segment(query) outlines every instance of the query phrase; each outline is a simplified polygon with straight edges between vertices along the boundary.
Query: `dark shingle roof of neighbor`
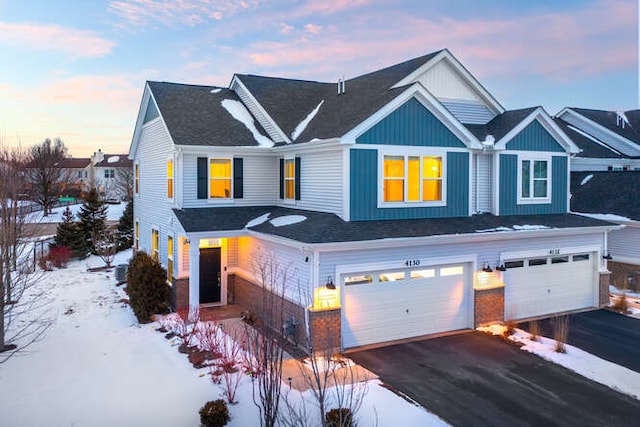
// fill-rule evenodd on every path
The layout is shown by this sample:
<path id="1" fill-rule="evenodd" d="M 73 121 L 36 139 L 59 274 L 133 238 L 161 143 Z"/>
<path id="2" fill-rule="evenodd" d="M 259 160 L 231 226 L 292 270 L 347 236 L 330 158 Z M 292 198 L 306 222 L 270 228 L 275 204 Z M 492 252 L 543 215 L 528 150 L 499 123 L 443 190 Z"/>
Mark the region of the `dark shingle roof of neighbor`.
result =
<path id="1" fill-rule="evenodd" d="M 304 221 L 278 227 L 267 221 L 249 228 L 258 232 L 282 237 L 309 244 L 320 243 L 367 241 L 385 239 L 464 234 L 475 234 L 505 231 L 501 226 L 515 231 L 514 226 L 543 226 L 549 228 L 579 228 L 612 225 L 607 222 L 571 214 L 558 214 L 511 216 L 496 216 L 488 214 L 476 215 L 470 217 L 398 220 L 359 221 L 347 222 L 333 214 L 270 206 L 236 207 L 198 208 L 173 210 L 186 232 L 223 231 L 240 231 L 252 220 L 268 213 L 270 219 L 292 215 L 300 215 L 306 217 Z"/>
<path id="2" fill-rule="evenodd" d="M 601 141 L 601 145 L 597 143 L 578 132 L 570 128 L 568 123 L 563 120 L 558 118 L 554 118 L 555 122 L 565 133 L 581 150 L 581 152 L 577 154 L 577 157 L 588 158 L 624 158 L 629 157 L 624 154 L 616 150 L 608 148 L 607 144 Z"/>
<path id="3" fill-rule="evenodd" d="M 338 95 L 337 90 L 337 83 L 326 83 L 240 74 L 236 75 L 281 128 L 286 135 L 290 138 L 297 125 L 301 122 L 323 101 L 322 105 L 315 116 L 294 142 L 305 142 L 315 138 L 322 139 L 342 136 L 397 96 L 406 88 L 390 88 L 441 52 L 437 51 L 408 61 L 350 79 L 345 81 L 345 93 Z"/>
<path id="4" fill-rule="evenodd" d="M 613 111 L 598 110 L 579 108 L 570 108 L 574 111 L 595 122 L 617 134 L 626 138 L 633 142 L 640 144 L 640 127 L 636 127 L 640 124 L 639 110 L 633 110 L 625 112 L 625 116 L 629 119 L 629 123 L 625 124 L 624 129 L 622 126 L 618 126 L 617 112 Z"/>
<path id="5" fill-rule="evenodd" d="M 640 171 L 605 171 L 603 172 L 571 172 L 571 210 L 575 212 L 607 214 L 612 214 L 640 221 Z M 586 180 L 589 175 L 593 176 Z M 586 183 L 582 184 L 585 179 Z"/>
<path id="6" fill-rule="evenodd" d="M 87 167 L 91 163 L 91 159 L 89 158 L 65 158 L 60 162 L 59 166 L 63 168 L 83 168 Z"/>
<path id="7" fill-rule="evenodd" d="M 231 90 L 217 87 L 148 81 L 147 82 L 174 143 L 178 145 L 252 146 L 259 146 L 258 142 L 244 124 L 233 118 L 221 103 L 224 99 L 228 99 L 240 102 L 236 94 Z M 254 120 L 257 130 L 263 135 L 267 135 L 258 122 Z"/>
<path id="8" fill-rule="evenodd" d="M 488 135 L 492 135 L 496 142 L 505 136 L 510 131 L 520 123 L 538 107 L 530 107 L 522 109 L 505 111 L 505 112 L 496 116 L 486 124 L 482 125 L 467 124 L 465 125 L 480 141 L 484 141 Z"/>
<path id="9" fill-rule="evenodd" d="M 104 159 L 94 165 L 97 167 L 132 167 L 133 161 L 128 158 L 128 154 L 104 154 Z"/>

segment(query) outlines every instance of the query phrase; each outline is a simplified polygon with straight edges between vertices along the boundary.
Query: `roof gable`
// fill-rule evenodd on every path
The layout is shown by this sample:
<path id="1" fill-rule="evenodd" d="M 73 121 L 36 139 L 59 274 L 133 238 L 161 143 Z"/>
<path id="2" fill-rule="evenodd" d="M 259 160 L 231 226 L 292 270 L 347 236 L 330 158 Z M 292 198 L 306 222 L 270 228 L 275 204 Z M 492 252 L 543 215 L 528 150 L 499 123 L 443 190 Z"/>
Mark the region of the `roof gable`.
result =
<path id="1" fill-rule="evenodd" d="M 539 121 L 535 120 L 530 123 L 506 144 L 506 149 L 511 150 L 535 151 L 556 152 L 565 152 L 565 148 L 560 145 L 544 128 Z"/>

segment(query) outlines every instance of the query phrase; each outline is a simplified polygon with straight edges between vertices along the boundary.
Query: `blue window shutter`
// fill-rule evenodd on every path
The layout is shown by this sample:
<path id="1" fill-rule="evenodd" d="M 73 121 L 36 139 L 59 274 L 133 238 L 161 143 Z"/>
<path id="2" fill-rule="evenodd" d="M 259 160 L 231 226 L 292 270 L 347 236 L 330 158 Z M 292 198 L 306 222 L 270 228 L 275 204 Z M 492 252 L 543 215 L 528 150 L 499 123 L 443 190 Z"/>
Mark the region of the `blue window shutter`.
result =
<path id="1" fill-rule="evenodd" d="M 279 197 L 280 199 L 284 199 L 284 160 L 282 157 L 279 161 Z"/>
<path id="2" fill-rule="evenodd" d="M 233 199 L 239 199 L 243 198 L 243 158 L 233 158 Z"/>
<path id="3" fill-rule="evenodd" d="M 295 200 L 301 200 L 300 195 L 301 197 L 300 190 L 300 184 L 301 170 L 300 172 L 301 166 L 301 158 L 299 157 L 295 157 L 295 185 L 294 183 L 295 188 L 294 193 L 295 191 Z"/>
<path id="4" fill-rule="evenodd" d="M 207 180 L 208 176 L 207 169 L 207 157 L 197 157 L 197 199 L 207 199 Z"/>

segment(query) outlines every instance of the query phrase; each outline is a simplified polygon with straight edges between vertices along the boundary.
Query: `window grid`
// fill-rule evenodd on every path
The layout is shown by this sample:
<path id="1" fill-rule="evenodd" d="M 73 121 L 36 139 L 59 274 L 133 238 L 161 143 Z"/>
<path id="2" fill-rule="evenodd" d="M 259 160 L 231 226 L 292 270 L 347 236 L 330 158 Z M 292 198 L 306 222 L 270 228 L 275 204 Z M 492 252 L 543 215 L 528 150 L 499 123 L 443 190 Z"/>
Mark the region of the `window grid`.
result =
<path id="1" fill-rule="evenodd" d="M 152 257 L 155 261 L 159 261 L 159 231 L 155 229 L 152 229 Z"/>
<path id="2" fill-rule="evenodd" d="M 174 160 L 170 159 L 167 162 L 167 198 L 172 199 L 173 199 L 174 181 L 174 172 L 173 161 Z"/>
<path id="3" fill-rule="evenodd" d="M 231 159 L 215 158 L 209 159 L 209 198 L 220 199 L 227 199 L 231 198 L 231 188 L 232 172 Z"/>
<path id="4" fill-rule="evenodd" d="M 295 199 L 295 158 L 289 158 L 284 160 L 284 188 L 285 186 L 284 197 L 286 199 Z"/>
<path id="5" fill-rule="evenodd" d="M 443 183 L 442 172 L 443 160 L 442 156 L 405 156 L 385 155 L 383 159 L 383 202 L 426 202 L 443 200 L 442 187 Z"/>

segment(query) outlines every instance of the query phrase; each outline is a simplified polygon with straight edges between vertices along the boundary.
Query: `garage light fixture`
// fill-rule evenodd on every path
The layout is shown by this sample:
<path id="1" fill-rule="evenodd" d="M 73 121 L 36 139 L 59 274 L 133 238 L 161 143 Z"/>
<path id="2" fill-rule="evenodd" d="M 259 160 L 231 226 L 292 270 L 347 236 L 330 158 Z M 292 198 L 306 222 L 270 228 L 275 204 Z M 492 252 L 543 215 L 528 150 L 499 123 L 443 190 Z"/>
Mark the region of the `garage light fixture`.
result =
<path id="1" fill-rule="evenodd" d="M 505 267 L 504 263 L 498 263 L 495 269 L 498 271 L 499 271 L 503 272 L 507 270 L 506 265 Z"/>
<path id="2" fill-rule="evenodd" d="M 612 260 L 613 258 L 611 254 L 606 254 L 608 255 L 603 255 L 603 259 L 608 260 Z"/>
<path id="3" fill-rule="evenodd" d="M 488 262 L 485 262 L 483 267 L 482 270 L 484 272 L 490 273 L 494 271 L 493 270 L 490 266 Z"/>
<path id="4" fill-rule="evenodd" d="M 325 283 L 325 288 L 331 290 L 335 290 L 336 288 L 335 284 L 333 283 L 332 276 L 328 276 L 327 281 L 326 285 Z"/>

